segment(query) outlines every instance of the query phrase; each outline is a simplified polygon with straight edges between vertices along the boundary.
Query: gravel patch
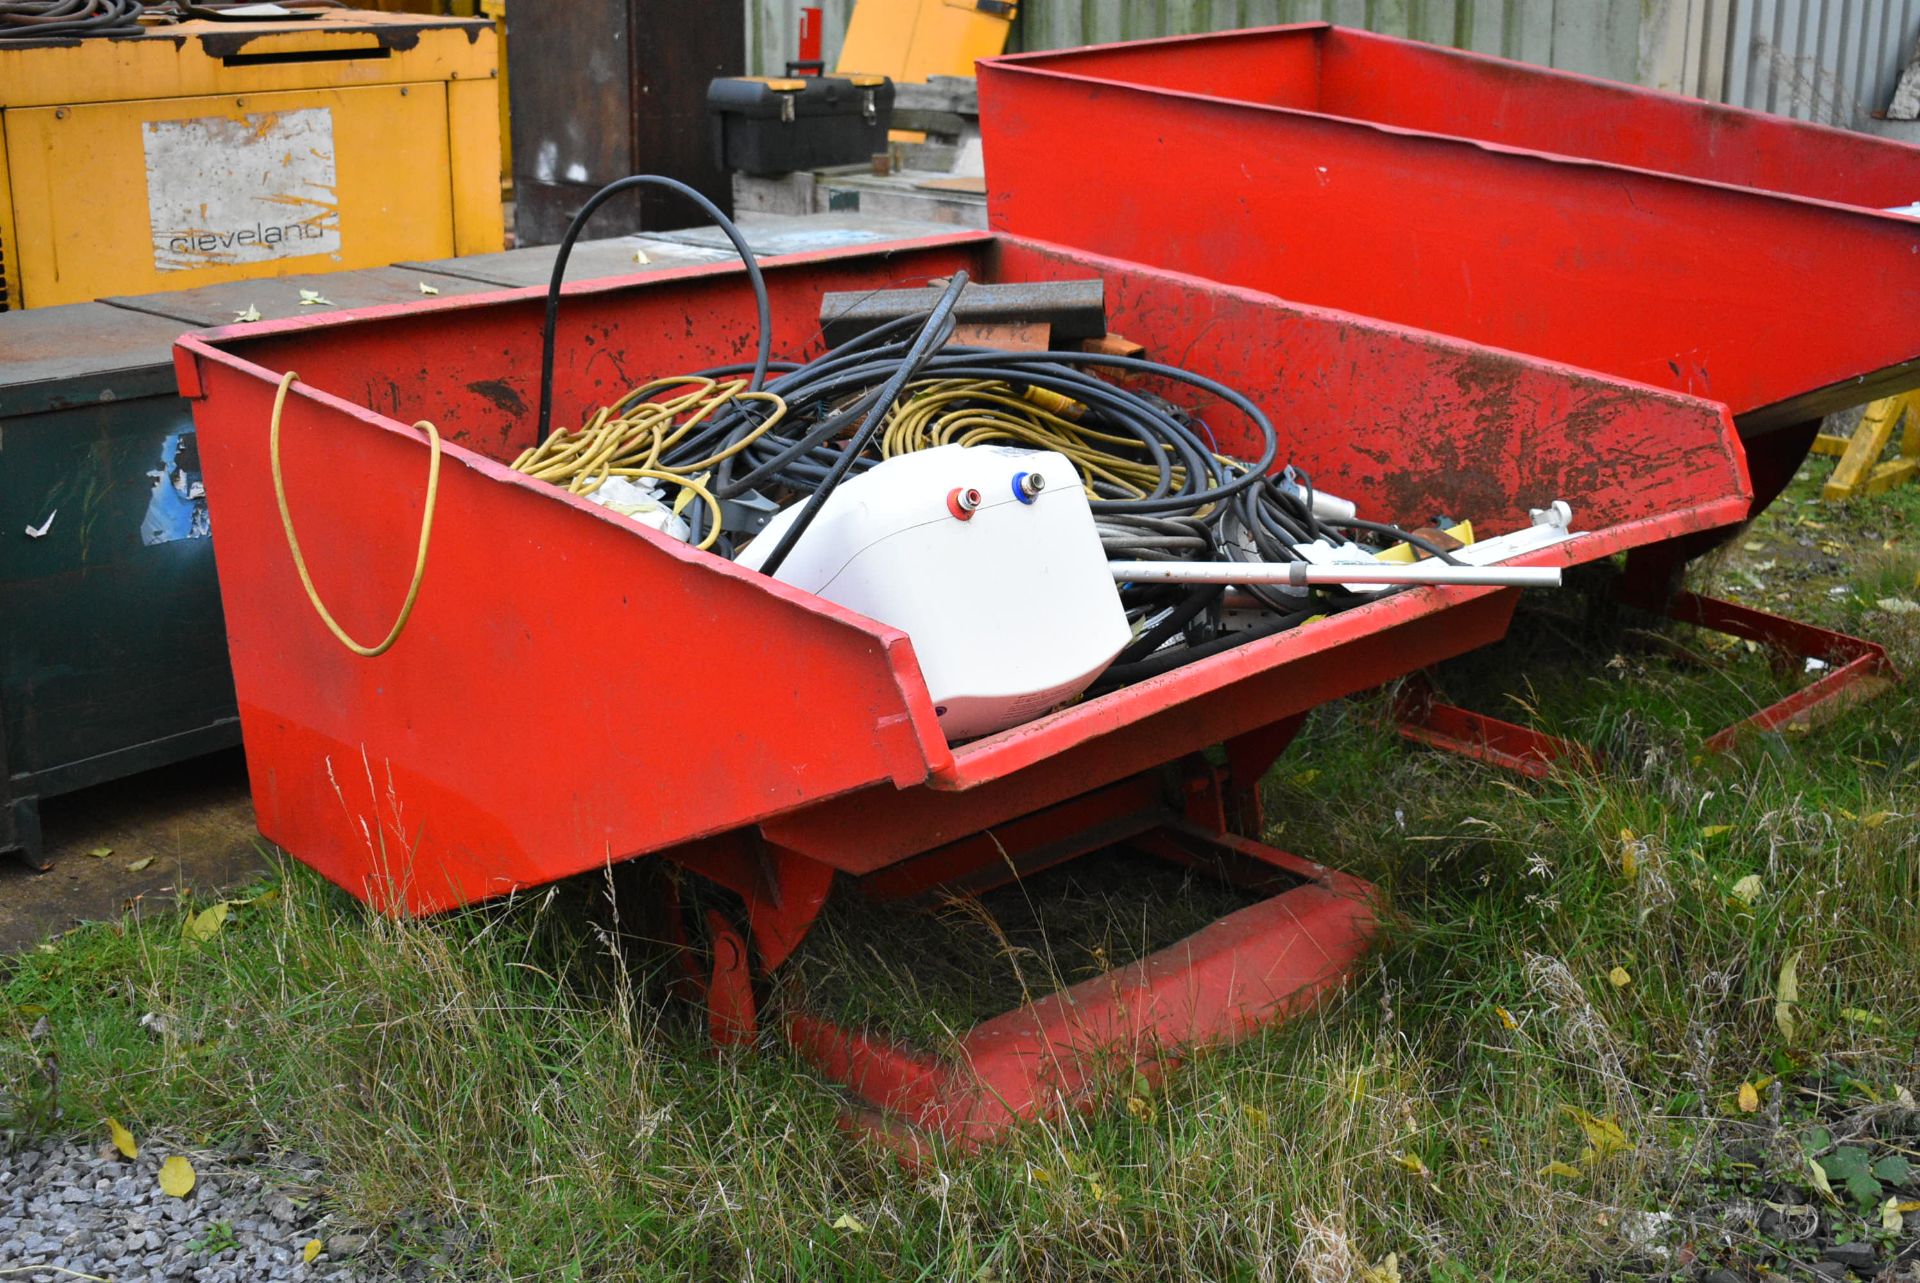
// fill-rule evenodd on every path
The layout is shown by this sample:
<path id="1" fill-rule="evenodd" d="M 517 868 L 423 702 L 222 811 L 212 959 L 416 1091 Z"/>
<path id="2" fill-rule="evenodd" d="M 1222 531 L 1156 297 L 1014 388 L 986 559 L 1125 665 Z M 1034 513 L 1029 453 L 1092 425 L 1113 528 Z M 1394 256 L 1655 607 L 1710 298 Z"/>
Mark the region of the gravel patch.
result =
<path id="1" fill-rule="evenodd" d="M 78 1275 L 127 1283 L 143 1280 L 192 1280 L 196 1283 L 254 1283 L 258 1280 L 297 1280 L 301 1283 L 370 1283 L 396 1276 L 385 1264 L 364 1255 L 370 1248 L 368 1237 L 333 1229 L 300 1190 L 315 1168 L 310 1159 L 276 1158 L 271 1168 L 249 1166 L 244 1158 L 188 1153 L 199 1180 L 186 1198 L 169 1197 L 158 1185 L 158 1167 L 175 1150 L 143 1143 L 139 1158 L 127 1161 L 110 1144 L 84 1145 L 68 1140 L 0 1154 L 0 1278 L 38 1283 L 72 1283 Z M 315 1239 L 324 1246 L 312 1262 L 305 1261 L 302 1249 Z"/>

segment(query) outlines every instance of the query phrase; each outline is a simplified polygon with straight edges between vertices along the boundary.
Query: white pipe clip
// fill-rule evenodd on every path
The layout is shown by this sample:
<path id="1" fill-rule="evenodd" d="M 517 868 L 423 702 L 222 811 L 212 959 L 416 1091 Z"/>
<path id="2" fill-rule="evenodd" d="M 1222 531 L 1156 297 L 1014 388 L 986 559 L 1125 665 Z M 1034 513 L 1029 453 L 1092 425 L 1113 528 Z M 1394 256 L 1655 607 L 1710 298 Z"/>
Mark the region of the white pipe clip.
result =
<path id="1" fill-rule="evenodd" d="M 1334 586 L 1351 584 L 1560 587 L 1563 579 L 1559 567 L 1538 567 L 1450 565 L 1433 559 L 1412 563 L 1332 564 L 1214 561 L 1113 561 L 1108 564 L 1117 583 L 1159 582 L 1205 584 L 1249 584 L 1299 586 Z"/>

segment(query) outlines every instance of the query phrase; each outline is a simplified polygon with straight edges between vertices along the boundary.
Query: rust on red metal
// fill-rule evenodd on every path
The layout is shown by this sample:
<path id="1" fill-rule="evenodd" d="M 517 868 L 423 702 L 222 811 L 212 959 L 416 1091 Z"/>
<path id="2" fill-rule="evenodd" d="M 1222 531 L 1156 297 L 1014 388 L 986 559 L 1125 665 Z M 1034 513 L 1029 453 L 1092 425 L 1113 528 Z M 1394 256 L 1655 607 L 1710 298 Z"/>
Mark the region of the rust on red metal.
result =
<path id="1" fill-rule="evenodd" d="M 1091 1035 L 1171 1051 L 1276 1018 L 1334 982 L 1371 921 L 1358 887 L 1236 838 L 1259 836 L 1258 781 L 1310 708 L 1498 639 L 1518 597 L 1512 589 L 1417 588 L 1233 649 L 966 744 L 944 740 L 907 636 L 615 516 L 504 466 L 531 438 L 542 293 L 524 290 L 252 325 L 181 339 L 175 360 L 200 430 L 249 769 L 262 832 L 348 890 L 388 910 L 430 912 L 654 853 L 739 895 L 742 920 L 705 919 L 712 965 L 689 971 L 719 1039 L 746 1039 L 758 1021 L 756 987 L 806 935 L 838 869 L 902 894 L 950 879 L 993 881 L 984 852 L 1008 841 L 1042 865 L 1116 838 L 1174 853 L 1197 826 L 1213 843 L 1309 880 L 1119 979 L 1139 1001 L 1083 1022 L 1067 999 L 984 1033 L 977 1049 L 1014 1066 L 1038 1048 L 1063 1061 Z M 1280 425 L 1281 456 L 1372 514 L 1409 525 L 1461 513 L 1489 531 L 1525 526 L 1529 508 L 1567 499 L 1580 534 L 1525 560 L 1567 566 L 1734 522 L 1751 501 L 1743 456 L 1724 408 L 1701 400 L 1151 268 L 1009 237 L 969 233 L 767 262 L 777 357 L 816 356 L 819 295 L 967 272 L 987 281 L 1103 280 L 1112 325 L 1162 358 L 1244 390 Z M 738 267 L 716 265 L 569 287 L 562 311 L 555 421 L 570 424 L 645 380 L 744 359 L 755 341 L 752 300 Z M 289 556 L 268 471 L 267 422 L 276 381 L 297 369 L 282 428 L 286 486 L 316 585 L 349 632 L 384 625 L 408 585 L 429 448 L 410 422 L 431 418 L 447 440 L 425 584 L 399 643 L 371 661 L 342 650 L 311 610 Z M 1171 766 L 1189 774 L 1193 792 L 1156 820 L 1139 780 Z M 1249 443 L 1224 406 L 1189 404 L 1224 452 Z M 677 897 L 665 891 L 668 939 L 688 927 Z M 1224 743 L 1229 767 L 1209 774 L 1200 754 Z M 977 1134 L 992 1111 L 968 1105 L 962 1133 Z"/>

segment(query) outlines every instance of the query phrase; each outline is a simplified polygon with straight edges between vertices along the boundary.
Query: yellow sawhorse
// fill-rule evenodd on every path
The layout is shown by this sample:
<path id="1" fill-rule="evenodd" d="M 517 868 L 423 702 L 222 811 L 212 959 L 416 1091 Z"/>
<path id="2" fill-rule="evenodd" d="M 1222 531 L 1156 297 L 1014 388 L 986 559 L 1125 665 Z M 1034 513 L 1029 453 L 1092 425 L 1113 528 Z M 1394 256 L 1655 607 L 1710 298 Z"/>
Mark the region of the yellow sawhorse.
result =
<path id="1" fill-rule="evenodd" d="M 1858 495 L 1880 493 L 1920 472 L 1920 390 L 1878 400 L 1868 405 L 1851 437 L 1821 433 L 1812 447 L 1815 453 L 1841 456 L 1834 472 L 1822 488 L 1822 499 L 1839 502 Z M 1880 459 L 1894 430 L 1904 423 L 1898 457 L 1884 462 Z"/>

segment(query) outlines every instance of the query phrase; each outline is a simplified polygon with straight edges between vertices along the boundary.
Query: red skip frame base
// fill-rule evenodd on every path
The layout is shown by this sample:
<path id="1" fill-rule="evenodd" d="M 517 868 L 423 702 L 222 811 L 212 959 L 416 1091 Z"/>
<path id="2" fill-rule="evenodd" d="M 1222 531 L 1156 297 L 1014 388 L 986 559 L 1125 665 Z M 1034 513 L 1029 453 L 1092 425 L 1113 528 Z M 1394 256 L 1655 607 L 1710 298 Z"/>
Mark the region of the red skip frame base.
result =
<path id="1" fill-rule="evenodd" d="M 1792 724 L 1807 725 L 1875 695 L 1900 679 L 1897 671 L 1879 644 L 1710 596 L 1680 591 L 1651 609 L 1674 620 L 1758 643 L 1790 659 L 1817 660 L 1832 666 L 1831 671 L 1799 691 L 1706 738 L 1704 748 L 1711 752 L 1729 751 L 1745 733 L 1775 731 Z M 1540 779 L 1562 764 L 1591 767 L 1596 759 L 1586 746 L 1436 700 L 1424 676 L 1409 677 L 1393 711 L 1402 737 Z M 1633 604 L 1646 604 L 1627 593 Z"/>
<path id="2" fill-rule="evenodd" d="M 988 1020 L 964 1036 L 951 1056 L 937 1057 L 831 1022 L 806 1010 L 804 993 L 790 996 L 783 1032 L 792 1049 L 854 1098 L 848 1121 L 915 1155 L 933 1138 L 969 1148 L 993 1141 L 1024 1120 L 1092 1107 L 1104 1082 L 1156 1080 L 1193 1048 L 1231 1043 L 1293 1015 L 1340 986 L 1369 945 L 1377 923 L 1370 884 L 1230 832 L 1230 823 L 1261 831 L 1258 788 L 1235 787 L 1233 767 L 1215 768 L 1195 760 L 1177 790 L 1159 770 L 1137 775 L 882 868 L 856 881 L 860 893 L 910 909 L 954 887 L 980 893 L 1116 844 L 1196 870 L 1264 898 L 1147 957 Z M 739 894 L 745 902 L 744 930 L 712 910 L 705 913 L 706 961 L 689 967 L 682 986 L 704 1004 L 715 1045 L 741 1045 L 757 1037 L 759 1012 L 753 982 L 768 980 L 811 926 L 826 898 L 826 867 L 755 837 L 675 852 L 674 862 Z M 1300 723 L 1295 717 L 1228 747 L 1243 779 L 1257 780 Z M 660 897 L 668 937 L 686 945 L 678 893 L 668 887 Z M 700 951 L 681 951 L 689 965 Z"/>
<path id="3" fill-rule="evenodd" d="M 1202 863 L 1219 853 L 1298 884 L 1227 916 L 1134 964 L 1091 978 L 974 1027 L 949 1056 L 935 1057 L 809 1014 L 789 1016 L 785 1033 L 796 1052 L 857 1098 L 856 1121 L 914 1152 L 932 1135 L 964 1148 L 991 1142 L 1023 1120 L 1093 1107 L 1103 1082 L 1132 1081 L 1135 1073 L 1154 1083 L 1191 1048 L 1231 1043 L 1300 1012 L 1340 984 L 1367 947 L 1375 928 L 1370 885 L 1259 843 L 1173 821 L 1128 841 L 1139 850 L 1178 862 Z"/>

